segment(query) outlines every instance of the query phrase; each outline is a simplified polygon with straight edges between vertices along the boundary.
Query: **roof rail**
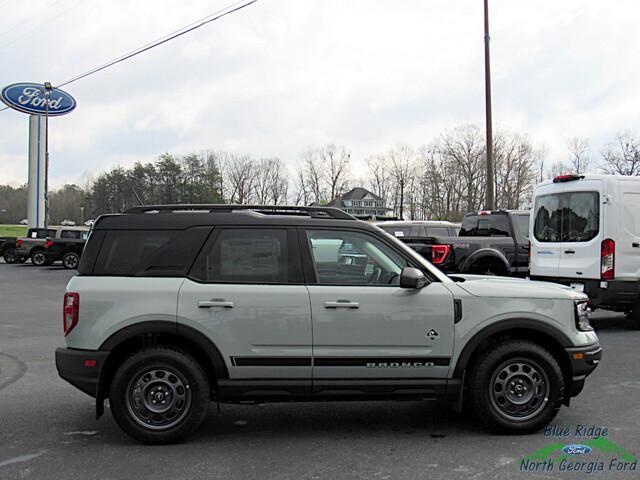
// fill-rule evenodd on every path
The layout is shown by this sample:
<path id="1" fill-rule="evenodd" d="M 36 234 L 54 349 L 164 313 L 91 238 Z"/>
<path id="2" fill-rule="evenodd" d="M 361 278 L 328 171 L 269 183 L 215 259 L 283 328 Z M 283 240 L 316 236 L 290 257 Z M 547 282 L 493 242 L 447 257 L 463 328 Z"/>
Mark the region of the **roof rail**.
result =
<path id="1" fill-rule="evenodd" d="M 228 213 L 241 210 L 270 215 L 306 215 L 313 218 L 320 218 L 350 220 L 358 220 L 344 211 L 333 207 L 265 205 L 244 205 L 222 204 L 169 204 L 167 205 L 146 205 L 133 207 L 124 211 L 125 214 L 158 213 L 191 212 Z"/>

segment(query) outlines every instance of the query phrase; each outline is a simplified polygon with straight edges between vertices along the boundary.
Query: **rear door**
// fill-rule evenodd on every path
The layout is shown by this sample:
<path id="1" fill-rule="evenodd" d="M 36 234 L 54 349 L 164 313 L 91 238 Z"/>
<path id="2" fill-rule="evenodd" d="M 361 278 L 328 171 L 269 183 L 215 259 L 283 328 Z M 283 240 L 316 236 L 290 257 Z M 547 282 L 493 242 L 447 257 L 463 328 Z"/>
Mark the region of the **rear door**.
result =
<path id="1" fill-rule="evenodd" d="M 570 190 L 561 195 L 562 205 L 562 240 L 558 275 L 562 277 L 580 279 L 599 279 L 601 267 L 600 263 L 601 245 L 603 227 L 600 213 L 602 184 L 601 180 L 580 180 L 571 184 Z"/>
<path id="2" fill-rule="evenodd" d="M 448 372 L 453 343 L 453 295 L 439 282 L 433 282 L 419 290 L 399 288 L 399 272 L 410 263 L 397 251 L 373 235 L 360 231 L 315 228 L 301 232 L 300 238 L 304 257 L 313 260 L 305 265 L 313 281 L 308 286 L 311 302 L 314 342 L 313 355 L 314 359 L 313 376 L 316 389 L 331 379 L 445 378 Z M 343 244 L 351 244 L 366 256 L 366 262 L 359 264 L 347 263 L 340 253 Z"/>
<path id="3" fill-rule="evenodd" d="M 180 289 L 178 301 L 178 323 L 191 327 L 201 332 L 217 346 L 226 363 L 231 379 L 279 379 L 308 380 L 310 389 L 311 373 L 312 335 L 309 296 L 303 281 L 295 229 L 280 227 L 230 227 L 216 227 L 211 237 L 196 260 L 192 270 Z"/>
<path id="4" fill-rule="evenodd" d="M 561 243 L 562 199 L 555 184 L 550 184 L 538 188 L 534 195 L 533 221 L 532 222 L 530 239 L 531 243 L 531 251 L 530 272 L 531 276 L 558 277 L 562 247 Z"/>
<path id="5" fill-rule="evenodd" d="M 616 242 L 616 278 L 623 280 L 633 280 L 637 281 L 640 277 L 640 181 L 636 180 L 624 179 L 619 182 L 620 193 L 622 201 L 615 203 L 619 209 L 618 218 L 617 236 L 613 237 Z"/>

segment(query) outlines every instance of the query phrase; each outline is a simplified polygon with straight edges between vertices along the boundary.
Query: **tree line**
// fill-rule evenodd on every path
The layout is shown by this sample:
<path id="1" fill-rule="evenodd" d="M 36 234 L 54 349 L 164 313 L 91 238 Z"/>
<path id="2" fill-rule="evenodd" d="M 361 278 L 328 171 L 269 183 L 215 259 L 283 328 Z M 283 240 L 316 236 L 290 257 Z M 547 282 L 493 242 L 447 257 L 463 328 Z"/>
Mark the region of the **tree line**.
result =
<path id="1" fill-rule="evenodd" d="M 224 151 L 208 151 L 183 155 L 163 153 L 153 162 L 136 162 L 131 168 L 115 167 L 80 186 L 69 184 L 49 193 L 49 217 L 52 224 L 67 218 L 78 222 L 106 213 L 119 212 L 139 204 L 218 203 L 247 204 L 325 204 L 355 186 L 363 186 L 384 199 L 392 216 L 408 219 L 441 219 L 458 220 L 467 212 L 483 208 L 486 191 L 485 142 L 483 131 L 476 125 L 463 125 L 442 133 L 424 145 L 416 146 L 401 143 L 364 159 L 364 167 L 355 172 L 348 147 L 331 144 L 306 149 L 297 161 L 286 164 L 277 157 L 260 158 Z M 631 133 L 620 133 L 597 154 L 592 153 L 588 138 L 568 139 L 565 161 L 547 162 L 545 146 L 536 146 L 525 134 L 499 130 L 494 136 L 496 207 L 510 209 L 528 208 L 533 187 L 541 180 L 563 173 L 604 173 L 622 175 L 640 175 L 640 139 Z M 0 223 L 17 223 L 27 215 L 27 187 L 0 186 Z"/>

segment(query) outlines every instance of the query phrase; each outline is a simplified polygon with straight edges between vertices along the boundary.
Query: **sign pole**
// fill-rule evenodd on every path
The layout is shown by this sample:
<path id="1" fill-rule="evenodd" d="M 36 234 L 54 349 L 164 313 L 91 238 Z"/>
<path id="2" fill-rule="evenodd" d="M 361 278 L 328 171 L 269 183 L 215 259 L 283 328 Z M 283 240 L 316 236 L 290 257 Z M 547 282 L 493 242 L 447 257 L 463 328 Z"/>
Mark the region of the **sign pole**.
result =
<path id="1" fill-rule="evenodd" d="M 27 214 L 28 224 L 30 228 L 45 228 L 45 222 L 46 208 L 45 201 L 46 179 L 46 132 L 47 126 L 41 115 L 30 115 L 29 120 L 29 157 L 28 180 L 29 187 L 28 194 L 28 209 Z"/>

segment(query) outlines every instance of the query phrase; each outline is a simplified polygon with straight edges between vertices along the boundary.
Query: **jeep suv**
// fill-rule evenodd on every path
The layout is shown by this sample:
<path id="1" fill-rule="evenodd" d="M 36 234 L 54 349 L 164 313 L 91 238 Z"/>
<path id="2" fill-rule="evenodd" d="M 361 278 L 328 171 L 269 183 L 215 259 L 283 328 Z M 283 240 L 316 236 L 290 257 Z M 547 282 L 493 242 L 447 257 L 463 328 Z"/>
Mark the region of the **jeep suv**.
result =
<path id="1" fill-rule="evenodd" d="M 598 364 L 601 354 L 598 338 L 590 325 L 586 296 L 567 287 L 519 279 L 459 275 L 450 279 L 407 246 L 375 227 L 334 208 L 203 205 L 139 206 L 121 214 L 101 216 L 94 224 L 75 277 L 69 281 L 63 303 L 63 324 L 67 347 L 56 350 L 56 367 L 63 378 L 95 398 L 98 418 L 106 398 L 117 424 L 132 437 L 147 444 L 175 442 L 196 430 L 205 418 L 210 400 L 220 403 L 352 399 L 445 398 L 459 411 L 467 401 L 481 422 L 492 431 L 527 433 L 543 428 L 582 388 L 586 377 Z M 345 252 L 357 252 L 357 261 L 345 263 Z"/>

